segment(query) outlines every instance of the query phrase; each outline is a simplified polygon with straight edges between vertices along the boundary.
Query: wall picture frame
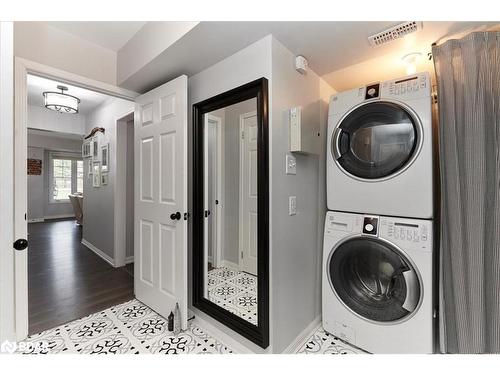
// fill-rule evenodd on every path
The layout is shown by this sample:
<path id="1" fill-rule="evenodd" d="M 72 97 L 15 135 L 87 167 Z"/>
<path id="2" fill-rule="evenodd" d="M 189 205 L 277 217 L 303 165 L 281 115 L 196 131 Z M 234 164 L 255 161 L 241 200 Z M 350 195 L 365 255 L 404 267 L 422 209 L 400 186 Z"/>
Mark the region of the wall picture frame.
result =
<path id="1" fill-rule="evenodd" d="M 93 161 L 92 157 L 90 157 L 86 159 L 87 177 L 90 178 L 92 176 L 93 172 Z"/>
<path id="2" fill-rule="evenodd" d="M 92 157 L 96 160 L 100 159 L 99 158 L 99 140 L 97 136 L 94 136 L 91 141 L 92 145 L 91 149 L 92 151 Z"/>
<path id="3" fill-rule="evenodd" d="M 92 156 L 91 149 L 91 141 L 87 140 L 85 140 L 82 145 L 82 156 L 83 158 L 87 158 Z"/>
<path id="4" fill-rule="evenodd" d="M 100 187 L 101 185 L 101 162 L 99 161 L 93 161 L 93 187 Z"/>
<path id="5" fill-rule="evenodd" d="M 106 173 L 109 172 L 109 143 L 106 144 L 101 146 L 101 171 L 102 173 Z"/>

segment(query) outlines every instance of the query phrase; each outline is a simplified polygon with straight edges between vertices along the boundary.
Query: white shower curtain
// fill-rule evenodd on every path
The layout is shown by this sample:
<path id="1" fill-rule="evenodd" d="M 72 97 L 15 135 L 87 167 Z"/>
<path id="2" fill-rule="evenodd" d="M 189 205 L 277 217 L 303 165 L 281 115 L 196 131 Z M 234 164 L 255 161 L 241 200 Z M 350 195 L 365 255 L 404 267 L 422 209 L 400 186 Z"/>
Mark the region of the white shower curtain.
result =
<path id="1" fill-rule="evenodd" d="M 439 46 L 432 47 L 438 88 L 441 190 L 441 279 L 440 322 L 442 326 L 441 349 L 449 353 L 500 353 L 500 32 L 477 32 L 458 40 L 450 40 Z"/>

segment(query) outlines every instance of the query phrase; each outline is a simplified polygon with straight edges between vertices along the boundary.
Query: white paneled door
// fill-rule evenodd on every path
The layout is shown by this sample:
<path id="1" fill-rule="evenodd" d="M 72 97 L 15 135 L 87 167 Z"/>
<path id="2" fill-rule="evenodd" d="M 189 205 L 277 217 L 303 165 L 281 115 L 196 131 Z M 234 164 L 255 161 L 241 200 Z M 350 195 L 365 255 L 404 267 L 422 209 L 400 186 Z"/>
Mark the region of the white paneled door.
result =
<path id="1" fill-rule="evenodd" d="M 257 136 L 258 132 L 256 111 L 241 115 L 240 120 L 241 141 L 240 146 L 240 262 L 239 269 L 257 276 L 257 240 L 258 236 L 257 229 L 257 200 L 258 196 L 257 191 Z"/>
<path id="2" fill-rule="evenodd" d="M 136 98 L 135 110 L 135 218 L 134 222 L 135 248 L 135 260 L 134 279 L 136 297 L 166 318 L 174 309 L 175 303 L 179 302 L 182 328 L 187 329 L 187 221 L 184 216 L 187 211 L 187 76 L 182 76 Z"/>

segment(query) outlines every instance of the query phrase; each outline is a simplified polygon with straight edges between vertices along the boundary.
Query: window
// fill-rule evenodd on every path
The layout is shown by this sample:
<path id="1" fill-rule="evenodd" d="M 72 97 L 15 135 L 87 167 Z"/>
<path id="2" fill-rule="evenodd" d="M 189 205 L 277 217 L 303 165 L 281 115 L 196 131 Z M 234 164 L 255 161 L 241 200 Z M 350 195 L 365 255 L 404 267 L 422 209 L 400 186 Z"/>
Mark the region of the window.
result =
<path id="1" fill-rule="evenodd" d="M 74 156 L 51 154 L 50 159 L 50 183 L 49 198 L 50 202 L 68 202 L 69 198 L 68 195 L 77 192 L 83 192 L 83 161 Z"/>

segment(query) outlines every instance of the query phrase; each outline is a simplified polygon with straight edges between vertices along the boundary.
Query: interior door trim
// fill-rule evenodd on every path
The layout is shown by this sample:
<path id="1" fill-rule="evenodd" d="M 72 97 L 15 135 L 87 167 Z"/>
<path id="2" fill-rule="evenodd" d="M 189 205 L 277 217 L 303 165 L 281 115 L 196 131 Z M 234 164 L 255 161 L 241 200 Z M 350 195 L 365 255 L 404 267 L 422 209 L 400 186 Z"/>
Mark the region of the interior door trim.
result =
<path id="1" fill-rule="evenodd" d="M 193 105 L 193 242 L 193 306 L 197 308 L 263 348 L 267 348 L 269 344 L 269 190 L 268 95 L 268 79 L 261 78 Z M 204 297 L 204 279 L 203 222 L 204 218 L 203 185 L 204 168 L 203 151 L 203 133 L 204 115 L 215 110 L 229 106 L 255 97 L 257 101 L 257 124 L 258 130 L 257 147 L 258 153 L 257 158 L 258 172 L 257 170 L 258 214 L 257 220 L 258 234 L 257 244 L 258 292 L 258 324 L 255 325 L 231 313 Z"/>

